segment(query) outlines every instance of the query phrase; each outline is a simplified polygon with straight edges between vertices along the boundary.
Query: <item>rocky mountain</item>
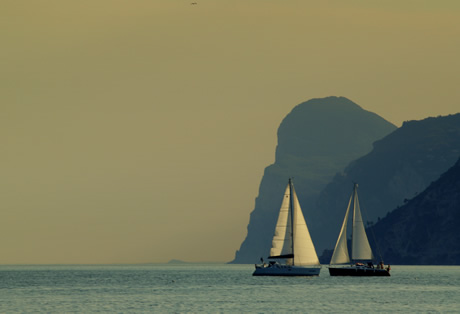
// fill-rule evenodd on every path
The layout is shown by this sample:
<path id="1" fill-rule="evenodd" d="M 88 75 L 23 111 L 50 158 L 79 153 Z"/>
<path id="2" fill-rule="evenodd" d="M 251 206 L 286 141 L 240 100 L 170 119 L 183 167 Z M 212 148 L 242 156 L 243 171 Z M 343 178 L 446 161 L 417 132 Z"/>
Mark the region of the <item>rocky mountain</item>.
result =
<path id="1" fill-rule="evenodd" d="M 401 127 L 382 139 L 374 143 L 374 148 L 370 153 L 352 162 L 344 171 L 337 174 L 321 193 L 316 209 L 319 215 L 315 225 L 310 228 L 317 250 L 321 253 L 322 249 L 332 249 L 335 244 L 345 212 L 347 204 L 354 182 L 359 183 L 360 204 L 364 214 L 363 219 L 369 222 L 375 222 L 425 189 L 443 173 L 453 165 L 460 155 L 460 114 L 425 119 L 420 121 L 405 122 Z"/>
<path id="2" fill-rule="evenodd" d="M 282 197 L 289 177 L 293 177 L 296 190 L 308 224 L 311 229 L 322 216 L 315 208 L 316 201 L 320 192 L 338 171 L 342 171 L 351 161 L 371 151 L 373 142 L 385 136 L 396 129 L 394 125 L 375 114 L 365 110 L 347 98 L 341 97 L 328 97 L 320 99 L 313 99 L 298 105 L 284 118 L 278 130 L 278 142 L 276 153 L 275 163 L 266 168 L 259 189 L 259 193 L 255 203 L 255 207 L 250 216 L 247 236 L 236 253 L 233 263 L 253 263 L 268 255 Z M 317 239 L 312 233 L 313 241 Z"/>
<path id="3" fill-rule="evenodd" d="M 428 188 L 401 207 L 393 211 L 374 225 L 368 233 L 373 232 L 377 241 L 379 250 L 387 263 L 395 264 L 426 265 L 460 265 L 460 234 L 459 230 L 460 222 L 460 157 L 455 164 L 436 181 L 430 184 Z"/>

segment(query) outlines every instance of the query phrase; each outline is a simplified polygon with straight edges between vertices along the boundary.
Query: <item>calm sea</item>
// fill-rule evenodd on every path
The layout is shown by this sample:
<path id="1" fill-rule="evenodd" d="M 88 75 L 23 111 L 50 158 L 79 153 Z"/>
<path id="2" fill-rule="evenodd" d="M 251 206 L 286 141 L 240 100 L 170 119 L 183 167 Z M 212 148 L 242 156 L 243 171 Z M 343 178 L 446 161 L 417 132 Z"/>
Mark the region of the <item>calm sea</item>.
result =
<path id="1" fill-rule="evenodd" d="M 0 313 L 67 313 L 71 312 L 86 313 L 100 312 L 121 313 L 153 312 L 158 313 L 183 312 L 206 313 L 227 312 L 231 313 L 318 312 L 338 313 L 351 312 L 408 312 L 417 313 L 428 312 L 435 313 L 460 312 L 460 266 L 392 266 L 392 276 L 370 278 L 330 277 L 324 265 L 320 277 L 252 277 L 253 265 L 187 264 L 175 265 L 65 266 L 0 266 Z"/>

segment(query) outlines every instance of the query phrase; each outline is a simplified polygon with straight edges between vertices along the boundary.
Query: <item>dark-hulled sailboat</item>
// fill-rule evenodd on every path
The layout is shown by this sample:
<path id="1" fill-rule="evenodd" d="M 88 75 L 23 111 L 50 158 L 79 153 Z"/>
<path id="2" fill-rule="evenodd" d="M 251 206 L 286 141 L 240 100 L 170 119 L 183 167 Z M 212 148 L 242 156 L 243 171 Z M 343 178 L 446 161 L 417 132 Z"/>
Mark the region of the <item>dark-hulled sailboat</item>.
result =
<path id="1" fill-rule="evenodd" d="M 357 190 L 358 186 L 355 182 L 353 189 L 340 233 L 328 268 L 331 276 L 390 276 L 390 266 L 385 267 L 382 260 L 376 267 L 372 262 L 374 258 L 365 230 L 362 218 L 361 211 L 359 204 Z M 353 213 L 352 240 L 352 256 L 351 261 L 349 256 L 347 242 L 347 223 L 349 218 L 349 214 L 352 209 Z"/>

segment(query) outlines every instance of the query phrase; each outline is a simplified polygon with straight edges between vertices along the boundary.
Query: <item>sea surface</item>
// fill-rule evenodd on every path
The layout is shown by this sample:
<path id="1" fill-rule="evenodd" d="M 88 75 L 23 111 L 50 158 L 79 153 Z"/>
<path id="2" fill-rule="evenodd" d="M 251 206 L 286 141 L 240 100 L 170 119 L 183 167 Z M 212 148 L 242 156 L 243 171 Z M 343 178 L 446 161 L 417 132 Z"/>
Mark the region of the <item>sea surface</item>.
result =
<path id="1" fill-rule="evenodd" d="M 320 277 L 252 277 L 254 265 L 200 264 L 150 264 L 146 265 L 123 265 L 73 266 L 66 265 L 30 266 L 0 266 L 0 313 L 105 313 L 284 313 L 288 312 L 303 313 L 371 313 L 378 312 L 421 313 L 460 313 L 460 266 L 392 266 L 391 277 L 330 277 L 326 266 L 323 266 Z"/>

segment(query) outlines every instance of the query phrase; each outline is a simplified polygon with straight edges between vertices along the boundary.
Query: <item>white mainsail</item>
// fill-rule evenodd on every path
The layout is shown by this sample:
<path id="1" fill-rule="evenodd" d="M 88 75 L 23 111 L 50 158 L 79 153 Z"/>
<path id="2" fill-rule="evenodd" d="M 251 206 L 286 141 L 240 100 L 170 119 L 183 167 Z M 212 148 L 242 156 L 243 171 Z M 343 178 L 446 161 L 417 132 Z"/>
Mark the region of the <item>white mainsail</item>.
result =
<path id="1" fill-rule="evenodd" d="M 278 257 L 293 258 L 293 265 L 299 266 L 312 265 L 320 265 L 311 237 L 309 232 L 296 194 L 292 182 L 290 180 L 285 192 L 278 219 L 272 243 L 272 247 L 270 251 L 270 257 Z"/>
<path id="2" fill-rule="evenodd" d="M 373 256 L 365 230 L 358 199 L 357 190 L 357 183 L 354 186 L 353 192 L 350 198 L 343 223 L 331 260 L 330 264 L 342 264 L 349 263 L 350 261 L 347 244 L 347 224 L 351 208 L 351 204 L 353 201 L 353 217 L 352 240 L 352 260 L 372 260 Z"/>
<path id="3" fill-rule="evenodd" d="M 270 251 L 270 256 L 278 256 L 292 254 L 291 222 L 290 199 L 291 195 L 290 190 L 290 184 L 288 184 L 285 191 L 282 203 L 279 214 L 278 220 L 276 225 L 275 232 L 272 242 L 272 247 Z"/>

